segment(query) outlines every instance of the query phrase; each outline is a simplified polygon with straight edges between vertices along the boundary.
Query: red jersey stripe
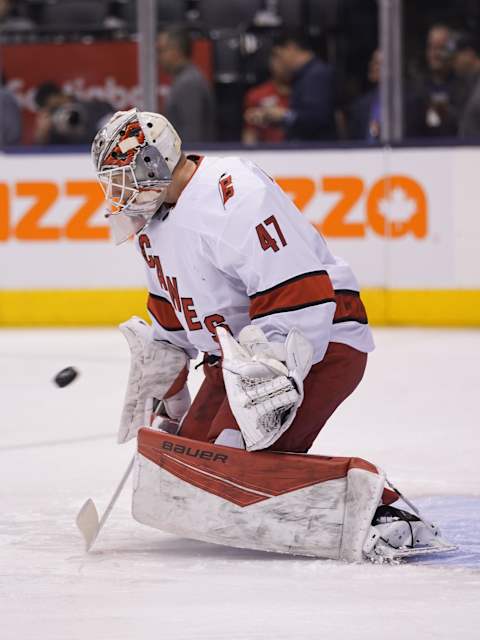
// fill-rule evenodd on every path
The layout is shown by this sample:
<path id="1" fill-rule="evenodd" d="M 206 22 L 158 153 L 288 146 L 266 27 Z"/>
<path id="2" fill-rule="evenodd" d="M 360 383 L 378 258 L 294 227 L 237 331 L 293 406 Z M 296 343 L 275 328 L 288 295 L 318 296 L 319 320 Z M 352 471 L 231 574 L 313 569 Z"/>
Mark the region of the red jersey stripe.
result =
<path id="1" fill-rule="evenodd" d="M 183 330 L 183 327 L 177 317 L 173 307 L 169 301 L 162 297 L 150 293 L 148 297 L 147 307 L 149 311 L 162 328 L 167 331 L 176 331 Z"/>
<path id="2" fill-rule="evenodd" d="M 258 292 L 250 297 L 250 308 L 249 313 L 252 320 L 277 313 L 286 312 L 335 301 L 335 297 L 332 285 L 327 271 L 320 271 L 303 274 L 290 279 L 264 291 Z"/>
<path id="3" fill-rule="evenodd" d="M 349 321 L 355 321 L 364 324 L 368 324 L 367 314 L 365 308 L 358 292 L 347 290 L 335 290 L 336 309 L 333 321 L 333 324 L 336 324 Z"/>

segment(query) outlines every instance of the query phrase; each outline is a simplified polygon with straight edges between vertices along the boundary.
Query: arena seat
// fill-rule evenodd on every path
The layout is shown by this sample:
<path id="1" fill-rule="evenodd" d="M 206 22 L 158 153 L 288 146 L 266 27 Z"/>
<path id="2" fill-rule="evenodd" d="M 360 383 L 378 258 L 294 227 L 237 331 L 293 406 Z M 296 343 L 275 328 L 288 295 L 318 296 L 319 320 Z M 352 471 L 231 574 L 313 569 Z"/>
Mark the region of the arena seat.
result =
<path id="1" fill-rule="evenodd" d="M 202 24 L 208 29 L 238 28 L 238 27 L 251 24 L 256 13 L 263 8 L 263 4 L 262 0 L 230 0 L 227 2 L 224 0 L 199 0 L 198 5 L 199 17 Z"/>
<path id="2" fill-rule="evenodd" d="M 277 0 L 277 13 L 281 19 L 283 28 L 298 28 L 303 27 L 305 23 L 304 6 L 304 2 L 291 2 L 291 0 Z"/>
<path id="3" fill-rule="evenodd" d="M 108 12 L 108 2 L 101 0 L 48 0 L 40 11 L 39 22 L 39 27 L 66 29 L 101 28 Z"/>
<path id="4" fill-rule="evenodd" d="M 215 32 L 215 36 L 212 40 L 213 46 L 216 81 L 225 83 L 238 82 L 240 78 L 241 59 L 240 44 L 240 39 L 237 31 L 224 29 Z"/>
<path id="5" fill-rule="evenodd" d="M 156 0 L 156 4 L 157 24 L 162 25 L 166 25 L 174 23 L 184 23 L 186 14 L 186 0 Z M 130 0 L 119 3 L 118 16 L 125 21 L 130 31 L 136 31 L 137 15 L 137 10 L 136 3 Z"/>
<path id="6" fill-rule="evenodd" d="M 315 27 L 321 31 L 334 29 L 338 22 L 339 0 L 307 0 L 308 22 L 311 27 Z"/>

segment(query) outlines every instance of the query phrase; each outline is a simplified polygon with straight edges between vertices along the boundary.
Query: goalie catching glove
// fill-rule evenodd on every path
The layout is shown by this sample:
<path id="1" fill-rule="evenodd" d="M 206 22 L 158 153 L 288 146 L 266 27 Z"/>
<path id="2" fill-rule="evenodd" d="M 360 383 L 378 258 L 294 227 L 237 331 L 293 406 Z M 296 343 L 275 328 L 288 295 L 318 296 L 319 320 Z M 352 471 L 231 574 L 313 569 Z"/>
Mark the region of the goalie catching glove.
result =
<path id="1" fill-rule="evenodd" d="M 311 368 L 313 352 L 310 342 L 295 328 L 290 331 L 284 343 L 270 343 L 260 328 L 250 324 L 239 333 L 238 343 L 224 327 L 217 327 L 217 335 L 222 349 L 223 359 L 222 365 L 224 381 L 230 406 L 245 441 L 246 449 L 250 451 L 263 449 L 270 446 L 290 427 L 303 400 L 303 382 Z"/>
<path id="2" fill-rule="evenodd" d="M 118 442 L 123 443 L 135 437 L 139 427 L 151 425 L 153 402 L 154 398 L 162 402 L 161 407 L 164 415 L 177 423 L 190 407 L 190 396 L 185 382 L 188 372 L 189 358 L 183 350 L 168 343 L 154 340 L 152 327 L 140 318 L 135 316 L 118 326 L 120 330 L 127 340 L 131 354 L 131 363 L 125 398 L 118 435 Z"/>

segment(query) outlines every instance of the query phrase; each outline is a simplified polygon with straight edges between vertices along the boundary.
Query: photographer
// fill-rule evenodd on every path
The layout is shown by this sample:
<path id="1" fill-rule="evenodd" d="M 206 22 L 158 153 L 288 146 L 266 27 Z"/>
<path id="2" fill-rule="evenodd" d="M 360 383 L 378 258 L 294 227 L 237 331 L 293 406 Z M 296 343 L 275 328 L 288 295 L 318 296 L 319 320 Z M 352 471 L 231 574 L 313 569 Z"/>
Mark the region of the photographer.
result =
<path id="1" fill-rule="evenodd" d="M 113 108 L 108 103 L 96 100 L 86 101 L 77 99 L 67 94 L 57 85 L 53 83 L 44 83 L 37 88 L 35 95 L 35 102 L 38 109 L 35 126 L 34 139 L 37 144 L 90 144 L 97 130 L 104 120 L 113 113 Z"/>
<path id="2" fill-rule="evenodd" d="M 453 71 L 454 41 L 453 35 L 449 27 L 438 24 L 431 27 L 428 33 L 425 53 L 426 65 L 425 73 L 411 83 L 406 93 L 407 136 L 412 137 L 431 137 L 456 136 L 458 131 L 458 109 L 462 83 L 458 81 Z"/>

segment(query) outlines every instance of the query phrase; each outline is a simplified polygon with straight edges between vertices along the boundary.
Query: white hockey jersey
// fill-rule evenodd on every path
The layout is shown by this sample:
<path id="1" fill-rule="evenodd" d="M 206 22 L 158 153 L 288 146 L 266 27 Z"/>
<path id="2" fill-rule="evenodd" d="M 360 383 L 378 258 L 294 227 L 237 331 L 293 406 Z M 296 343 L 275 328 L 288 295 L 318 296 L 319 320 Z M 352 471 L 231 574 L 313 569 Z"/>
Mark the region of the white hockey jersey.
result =
<path id="1" fill-rule="evenodd" d="M 237 158 L 191 157 L 197 164 L 197 169 L 166 217 L 154 220 L 137 235 L 136 242 L 145 262 L 149 291 L 148 308 L 155 330 L 155 338 L 168 341 L 183 348 L 194 358 L 197 351 L 220 354 L 215 332 L 216 325 L 226 325 L 236 338 L 243 327 L 251 323 L 259 325 L 270 340 L 283 342 L 291 328 L 296 327 L 310 340 L 314 348 L 314 363 L 321 361 L 330 341 L 344 343 L 364 352 L 372 351 L 374 345 L 356 280 L 348 264 L 332 255 L 322 237 L 302 215 L 279 186 L 254 163 Z"/>

